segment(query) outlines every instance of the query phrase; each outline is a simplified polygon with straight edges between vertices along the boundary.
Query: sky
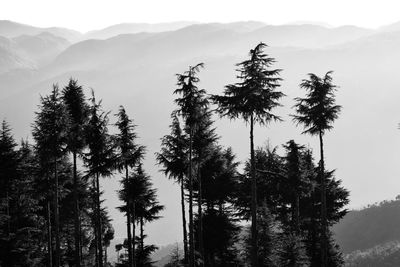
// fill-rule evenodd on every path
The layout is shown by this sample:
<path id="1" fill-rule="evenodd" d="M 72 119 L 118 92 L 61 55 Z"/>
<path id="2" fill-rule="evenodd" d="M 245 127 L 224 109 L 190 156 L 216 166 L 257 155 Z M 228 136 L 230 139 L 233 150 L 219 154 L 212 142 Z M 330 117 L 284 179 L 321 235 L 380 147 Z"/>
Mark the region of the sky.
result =
<path id="1" fill-rule="evenodd" d="M 57 26 L 70 28 L 83 32 L 103 28 L 114 24 L 130 22 L 143 22 L 152 23 L 178 21 L 216 22 L 226 22 L 250 20 L 262 21 L 271 24 L 282 24 L 300 21 L 310 21 L 327 23 L 333 26 L 347 25 L 349 24 L 363 27 L 374 28 L 395 22 L 399 19 L 398 11 L 400 6 L 399 1 L 394 0 L 286 0 L 160 0 L 30 0 L 0 0 L 0 18 L 41 27 Z"/>

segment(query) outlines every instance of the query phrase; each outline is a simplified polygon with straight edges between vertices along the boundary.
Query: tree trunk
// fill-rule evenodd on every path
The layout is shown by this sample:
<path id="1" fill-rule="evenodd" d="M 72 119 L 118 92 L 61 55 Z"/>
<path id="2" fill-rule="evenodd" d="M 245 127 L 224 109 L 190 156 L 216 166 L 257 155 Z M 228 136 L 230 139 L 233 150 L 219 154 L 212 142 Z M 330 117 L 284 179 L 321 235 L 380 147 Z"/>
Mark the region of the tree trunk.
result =
<path id="1" fill-rule="evenodd" d="M 95 253 L 95 267 L 99 267 L 98 247 L 98 236 L 97 217 L 97 198 L 98 197 L 94 196 L 93 211 L 94 209 L 94 227 Z M 95 190 L 97 191 L 96 188 L 96 180 L 94 176 L 93 178 L 92 185 Z M 96 194 L 97 196 L 97 193 Z"/>
<path id="2" fill-rule="evenodd" d="M 81 248 L 80 241 L 80 221 L 79 200 L 78 188 L 77 167 L 77 156 L 76 152 L 73 152 L 73 184 L 74 188 L 73 192 L 74 202 L 74 224 L 75 252 L 74 256 L 75 258 L 75 265 L 76 267 L 80 267 L 81 265 L 80 248 Z"/>
<path id="3" fill-rule="evenodd" d="M 296 192 L 295 201 L 295 230 L 298 235 L 300 232 L 300 199 L 299 194 L 300 193 Z"/>
<path id="4" fill-rule="evenodd" d="M 252 218 L 251 227 L 251 267 L 258 267 L 258 240 L 257 233 L 258 235 L 257 228 L 257 185 L 255 167 L 255 163 L 254 140 L 253 132 L 254 124 L 254 119 L 252 113 L 250 120 L 250 143 L 251 165 L 251 220 Z"/>
<path id="5" fill-rule="evenodd" d="M 55 183 L 54 188 L 55 186 L 54 206 L 55 226 L 55 234 L 56 246 L 55 265 L 56 267 L 60 267 L 61 263 L 61 258 L 60 260 L 61 255 L 60 244 L 60 239 L 59 226 L 60 228 L 59 221 L 59 186 L 58 181 L 57 164 L 57 160 L 55 157 L 54 164 L 54 175 Z"/>
<path id="6" fill-rule="evenodd" d="M 135 267 L 137 266 L 136 261 L 136 248 L 135 250 L 136 238 L 135 234 L 136 226 L 135 222 L 136 220 L 136 214 L 135 203 L 136 202 L 132 203 L 132 227 L 133 237 L 132 252 L 133 266 Z"/>
<path id="7" fill-rule="evenodd" d="M 10 241 L 11 227 L 11 219 L 10 212 L 9 195 L 9 182 L 7 183 L 6 196 L 6 205 L 7 221 L 7 236 Z"/>
<path id="8" fill-rule="evenodd" d="M 327 218 L 326 195 L 326 182 L 325 178 L 324 161 L 323 138 L 323 134 L 321 130 L 319 134 L 320 148 L 320 155 L 321 159 L 320 163 L 321 189 L 321 214 L 322 226 L 321 249 L 321 267 L 327 267 L 328 265 L 328 256 L 327 252 L 328 248 L 327 231 L 328 230 L 327 223 Z"/>
<path id="9" fill-rule="evenodd" d="M 48 259 L 48 267 L 53 267 L 53 253 L 52 240 L 51 213 L 51 203 L 50 199 L 49 192 L 48 193 L 46 206 L 47 210 L 47 215 L 46 219 L 47 229 L 47 239 Z M 47 177 L 49 189 L 50 188 L 50 184 L 49 177 L 48 178 Z"/>
<path id="10" fill-rule="evenodd" d="M 194 240 L 193 221 L 193 187 L 192 166 L 192 136 L 193 134 L 192 127 L 190 127 L 189 144 L 189 267 L 194 267 L 194 260 L 195 262 L 194 253 Z"/>
<path id="11" fill-rule="evenodd" d="M 96 186 L 97 214 L 97 228 L 98 236 L 97 241 L 98 253 L 98 257 L 99 267 L 103 267 L 103 256 L 102 237 L 102 228 L 101 211 L 100 192 L 99 175 L 97 172 L 96 177 Z"/>
<path id="12" fill-rule="evenodd" d="M 202 212 L 202 185 L 201 180 L 200 167 L 197 168 L 198 178 L 198 221 L 199 219 L 198 226 L 198 230 L 199 248 L 200 266 L 203 266 L 204 261 L 204 257 L 203 238 L 203 231 Z"/>
<path id="13" fill-rule="evenodd" d="M 133 267 L 133 263 L 132 244 L 131 225 L 131 215 L 130 208 L 131 210 L 130 197 L 130 191 L 128 191 L 127 204 L 127 209 L 126 213 L 127 219 L 127 233 L 128 253 L 128 267 Z M 125 166 L 125 174 L 126 176 L 125 179 L 129 190 L 130 188 L 128 184 L 129 178 L 128 167 L 126 163 Z"/>
<path id="14" fill-rule="evenodd" d="M 145 254 L 144 251 L 144 221 L 142 216 L 140 219 L 140 246 L 141 256 L 140 267 L 144 267 Z"/>
<path id="15" fill-rule="evenodd" d="M 188 246 L 187 235 L 186 222 L 185 205 L 184 186 L 183 176 L 182 178 L 181 176 L 181 184 L 180 182 L 181 188 L 181 200 L 182 216 L 183 234 L 184 253 L 184 264 L 187 264 L 188 262 Z"/>
<path id="16" fill-rule="evenodd" d="M 105 247 L 104 250 L 104 262 L 107 267 L 107 260 L 108 262 L 107 255 L 107 247 Z"/>

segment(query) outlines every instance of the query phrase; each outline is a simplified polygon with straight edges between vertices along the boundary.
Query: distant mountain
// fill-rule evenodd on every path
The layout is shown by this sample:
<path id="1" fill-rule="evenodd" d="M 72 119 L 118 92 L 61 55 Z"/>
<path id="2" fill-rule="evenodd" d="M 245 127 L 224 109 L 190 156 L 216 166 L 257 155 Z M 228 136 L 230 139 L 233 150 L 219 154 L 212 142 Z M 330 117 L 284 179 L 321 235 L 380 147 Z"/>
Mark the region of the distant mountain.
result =
<path id="1" fill-rule="evenodd" d="M 156 58 L 175 61 L 195 55 L 199 56 L 219 56 L 225 54 L 235 54 L 239 51 L 245 51 L 250 43 L 254 44 L 262 40 L 272 47 L 291 47 L 310 48 L 327 46 L 352 41 L 371 34 L 370 30 L 349 26 L 330 29 L 323 27 L 311 25 L 269 26 L 254 22 L 222 24 L 217 23 L 205 24 L 195 24 L 175 31 L 156 33 L 125 34 L 105 40 L 88 40 L 73 45 L 67 49 L 56 59 L 52 68 L 77 68 L 81 69 L 92 68 L 106 68 L 110 66 L 121 68 L 130 64 L 132 57 L 137 62 L 149 60 Z"/>
<path id="2" fill-rule="evenodd" d="M 336 238 L 344 253 L 350 253 L 359 250 L 363 251 L 389 242 L 400 242 L 400 199 L 390 201 L 384 201 L 378 204 L 372 205 L 360 210 L 354 210 L 349 213 L 333 228 L 335 233 Z"/>
<path id="3" fill-rule="evenodd" d="M 16 44 L 18 48 L 26 54 L 26 56 L 34 61 L 40 66 L 48 63 L 56 57 L 59 53 L 63 51 L 70 46 L 70 42 L 63 38 L 59 37 L 47 32 L 43 32 L 35 36 L 27 35 L 23 35 L 16 37 L 12 39 Z"/>
<path id="4" fill-rule="evenodd" d="M 27 68 L 32 69 L 36 67 L 36 65 L 33 61 L 22 55 L 18 48 L 18 45 L 14 41 L 4 37 L 0 36 L 0 74 L 16 69 L 25 69 Z"/>
<path id="5" fill-rule="evenodd" d="M 377 29 L 380 31 L 383 32 L 391 32 L 400 31 L 400 21 L 396 22 L 391 24 L 385 25 Z"/>
<path id="6" fill-rule="evenodd" d="M 22 35 L 31 35 L 31 36 L 46 32 L 53 34 L 53 35 L 61 37 L 71 42 L 74 42 L 81 38 L 82 34 L 76 31 L 69 29 L 57 27 L 44 28 L 36 27 L 7 20 L 0 20 L 0 35 L 9 38 L 13 38 Z"/>
<path id="7" fill-rule="evenodd" d="M 157 24 L 143 23 L 124 23 L 110 26 L 106 28 L 98 30 L 90 31 L 84 35 L 83 39 L 107 39 L 122 34 L 128 34 L 146 32 L 158 32 L 171 31 L 179 29 L 196 23 L 194 22 L 188 22 L 183 21 L 183 22 L 158 23 Z"/>
<path id="8" fill-rule="evenodd" d="M 22 35 L 12 38 L 8 38 L 0 36 L 0 74 L 3 73 L 14 70 L 29 69 L 36 69 L 52 61 L 59 53 L 67 48 L 71 44 L 65 39 L 46 32 L 44 32 L 34 36 L 28 35 Z"/>
<path id="9" fill-rule="evenodd" d="M 334 28 L 330 28 L 316 25 L 306 24 L 302 24 L 298 25 L 294 25 L 266 26 L 248 34 L 250 35 L 264 38 L 269 45 L 274 46 L 308 47 L 309 48 L 320 48 L 332 45 L 335 45 L 355 40 L 373 34 L 373 30 L 352 26 L 343 26 Z"/>

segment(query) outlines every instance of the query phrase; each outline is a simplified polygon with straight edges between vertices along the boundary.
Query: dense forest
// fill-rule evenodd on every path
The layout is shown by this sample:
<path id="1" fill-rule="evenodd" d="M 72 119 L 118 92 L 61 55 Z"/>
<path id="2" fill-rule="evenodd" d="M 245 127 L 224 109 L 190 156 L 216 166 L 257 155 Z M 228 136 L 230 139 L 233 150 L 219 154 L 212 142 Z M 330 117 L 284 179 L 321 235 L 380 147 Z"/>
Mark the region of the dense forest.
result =
<path id="1" fill-rule="evenodd" d="M 18 144 L 7 121 L 2 122 L 0 135 L 0 266 L 97 266 L 141 267 L 154 265 L 150 256 L 157 249 L 157 245 L 146 242 L 146 225 L 162 218 L 164 207 L 157 199 L 157 190 L 142 164 L 145 157 L 155 157 L 161 172 L 179 186 L 182 227 L 183 252 L 178 246 L 172 253 L 170 262 L 164 266 L 242 266 L 323 267 L 344 266 L 342 251 L 333 238 L 332 226 L 346 215 L 349 193 L 335 176 L 335 171 L 325 167 L 324 148 L 324 137 L 332 128 L 341 111 L 341 106 L 336 104 L 335 96 L 336 88 L 331 70 L 321 77 L 310 72 L 298 85 L 304 96 L 294 99 L 292 118 L 304 134 L 319 141 L 319 151 L 313 151 L 306 145 L 290 140 L 276 147 L 269 145 L 262 147 L 254 145 L 255 125 L 271 127 L 282 119 L 275 111 L 285 94 L 280 88 L 281 82 L 280 70 L 273 67 L 275 59 L 266 54 L 266 44 L 260 43 L 249 51 L 248 59 L 236 64 L 237 75 L 220 95 L 210 95 L 200 84 L 201 70 L 207 66 L 202 63 L 194 64 L 176 75 L 176 88 L 170 90 L 175 96 L 175 108 L 171 113 L 170 129 L 161 138 L 159 152 L 153 155 L 146 154 L 146 145 L 139 143 L 133 115 L 120 106 L 116 114 L 103 109 L 101 100 L 96 99 L 94 89 L 89 93 L 72 77 L 64 87 L 54 84 L 48 94 L 40 98 L 32 128 L 33 141 L 23 140 Z M 110 176 L 120 180 L 121 186 L 118 196 L 123 204 L 117 209 L 126 216 L 126 240 L 114 247 L 118 254 L 117 263 L 112 263 L 108 258 L 107 251 L 114 236 L 114 231 L 101 188 L 102 179 Z M 214 120 L 224 117 L 241 120 L 249 126 L 249 135 L 238 141 L 249 142 L 249 158 L 243 164 L 237 160 L 234 152 L 235 144 L 230 147 L 221 146 Z M 284 153 L 278 153 L 279 148 L 283 148 Z"/>

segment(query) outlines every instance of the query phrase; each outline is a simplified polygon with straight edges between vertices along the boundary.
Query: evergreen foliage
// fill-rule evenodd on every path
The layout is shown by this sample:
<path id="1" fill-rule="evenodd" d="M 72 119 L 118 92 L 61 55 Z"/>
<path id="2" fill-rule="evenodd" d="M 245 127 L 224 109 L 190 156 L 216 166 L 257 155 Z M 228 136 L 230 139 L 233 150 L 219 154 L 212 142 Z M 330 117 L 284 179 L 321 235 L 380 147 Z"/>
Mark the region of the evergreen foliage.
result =
<path id="1" fill-rule="evenodd" d="M 280 69 L 270 69 L 275 60 L 267 55 L 263 50 L 267 45 L 263 43 L 259 43 L 254 49 L 250 50 L 249 59 L 237 64 L 239 73 L 237 77 L 241 81 L 235 84 L 227 85 L 223 96 L 214 95 L 212 98 L 218 105 L 218 111 L 222 116 L 226 116 L 232 119 L 242 118 L 246 122 L 250 124 L 250 136 L 251 174 L 252 183 L 251 190 L 251 199 L 252 245 L 252 258 L 251 256 L 252 267 L 256 267 L 258 259 L 257 252 L 258 252 L 257 243 L 257 186 L 255 164 L 253 127 L 255 122 L 264 125 L 269 124 L 272 120 L 277 121 L 281 120 L 279 116 L 275 115 L 272 110 L 280 105 L 279 100 L 284 96 L 283 92 L 277 91 L 280 85 L 281 78 L 279 77 Z"/>

